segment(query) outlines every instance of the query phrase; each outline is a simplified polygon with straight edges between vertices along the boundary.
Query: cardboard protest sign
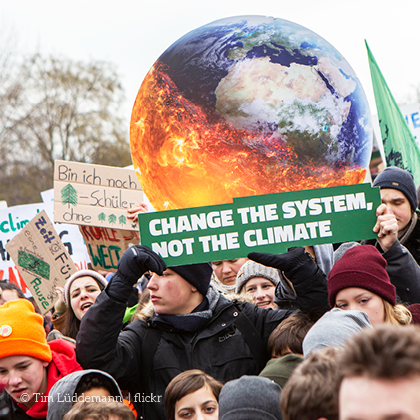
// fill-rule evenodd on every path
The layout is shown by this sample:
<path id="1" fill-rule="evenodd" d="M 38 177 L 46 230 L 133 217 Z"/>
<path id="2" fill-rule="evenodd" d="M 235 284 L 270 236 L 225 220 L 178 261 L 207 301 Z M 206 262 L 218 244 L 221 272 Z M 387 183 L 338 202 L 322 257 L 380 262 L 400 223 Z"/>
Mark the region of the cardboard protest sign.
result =
<path id="1" fill-rule="evenodd" d="M 63 287 L 66 281 L 71 275 L 77 271 L 76 267 L 54 228 L 45 211 L 43 210 L 38 214 L 28 223 L 24 227 L 6 246 L 8 252 L 15 263 L 25 283 L 30 290 L 42 313 L 44 314 L 52 308 L 57 297 L 56 286 Z"/>
<path id="2" fill-rule="evenodd" d="M 230 204 L 139 214 L 139 222 L 141 243 L 151 248 L 163 258 L 168 266 L 245 257 L 251 251 L 274 253 L 286 252 L 289 247 L 349 241 L 374 238 L 376 235 L 372 230 L 376 220 L 376 209 L 381 203 L 379 188 L 372 188 L 368 183 L 348 186 L 237 198 Z"/>
<path id="3" fill-rule="evenodd" d="M 22 289 L 26 296 L 30 296 L 30 292 L 6 249 L 6 244 L 24 229 L 31 219 L 42 210 L 46 211 L 51 221 L 53 217 L 53 207 L 52 203 L 42 203 L 13 206 L 0 210 L 0 280 L 7 280 Z M 54 224 L 54 228 L 62 241 L 67 251 L 78 269 L 87 269 L 89 258 L 82 238 L 76 225 L 60 224 Z"/>
<path id="4" fill-rule="evenodd" d="M 22 230 L 37 213 L 44 208 L 44 203 L 38 203 L 36 204 L 32 204 L 8 207 L 0 210 L 0 280 L 7 280 L 21 288 L 26 296 L 30 296 L 29 290 L 27 287 L 14 263 L 6 249 L 7 243 L 22 231 Z"/>
<path id="5" fill-rule="evenodd" d="M 84 239 L 91 261 L 93 269 L 98 270 L 102 269 L 108 271 L 115 272 L 117 268 L 119 258 L 130 245 L 135 244 L 139 244 L 139 232 L 115 229 L 86 226 L 79 226 L 80 231 Z"/>
<path id="6" fill-rule="evenodd" d="M 87 269 L 90 262 L 90 259 L 85 246 L 84 240 L 79 230 L 78 225 L 75 225 L 63 223 L 54 223 L 54 227 L 76 266 L 80 270 Z M 41 192 L 41 196 L 45 205 L 45 210 L 51 221 L 54 219 L 54 189 L 51 189 Z"/>
<path id="7" fill-rule="evenodd" d="M 137 206 L 143 199 L 143 193 L 134 170 L 75 162 L 56 160 L 54 176 L 54 221 L 65 223 L 128 230 L 134 230 L 138 228 L 137 223 L 127 219 L 127 210 Z"/>

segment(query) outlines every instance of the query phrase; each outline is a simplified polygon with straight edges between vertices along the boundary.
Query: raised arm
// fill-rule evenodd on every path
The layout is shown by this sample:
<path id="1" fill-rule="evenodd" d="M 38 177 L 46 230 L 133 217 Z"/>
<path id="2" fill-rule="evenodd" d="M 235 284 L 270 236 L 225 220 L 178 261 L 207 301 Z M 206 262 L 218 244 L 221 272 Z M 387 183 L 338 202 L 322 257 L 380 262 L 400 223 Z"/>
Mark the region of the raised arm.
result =
<path id="1" fill-rule="evenodd" d="M 315 308 L 325 311 L 329 311 L 327 284 L 327 277 L 317 265 L 311 255 L 305 251 L 303 247 L 291 248 L 287 253 L 274 255 L 266 253 L 259 253 L 253 252 L 248 254 L 248 258 L 266 266 L 273 267 L 283 271 L 285 276 L 291 281 L 296 292 L 299 308 L 306 311 Z"/>
<path id="2" fill-rule="evenodd" d="M 82 319 L 77 339 L 76 349 L 77 359 L 84 369 L 94 368 L 106 371 L 116 378 L 122 387 L 140 373 L 139 363 L 142 344 L 141 328 L 130 328 L 122 332 L 121 331 L 127 301 L 132 291 L 132 287 L 145 272 L 150 270 L 160 274 L 166 269 L 166 265 L 161 258 L 147 247 L 136 245 L 126 250 L 120 259 L 117 271 L 106 288 L 98 297 L 95 303 L 89 310 Z"/>

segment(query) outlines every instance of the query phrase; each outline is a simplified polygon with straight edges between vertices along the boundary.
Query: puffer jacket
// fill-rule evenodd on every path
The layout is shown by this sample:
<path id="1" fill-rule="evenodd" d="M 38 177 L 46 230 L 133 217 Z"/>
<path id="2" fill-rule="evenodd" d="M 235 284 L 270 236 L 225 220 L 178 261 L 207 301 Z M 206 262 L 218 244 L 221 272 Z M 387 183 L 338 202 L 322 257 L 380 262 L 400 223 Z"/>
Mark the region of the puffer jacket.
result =
<path id="1" fill-rule="evenodd" d="M 163 400 L 166 385 L 178 374 L 189 369 L 200 369 L 223 382 L 238 378 L 243 375 L 258 375 L 262 369 L 261 362 L 247 343 L 251 335 L 253 342 L 261 341 L 262 352 L 266 352 L 266 345 L 270 334 L 279 323 L 295 311 L 261 309 L 249 303 L 230 301 L 220 294 L 210 321 L 198 331 L 192 332 L 177 330 L 169 323 L 156 316 L 145 321 L 137 320 L 120 332 L 125 309 L 125 305 L 110 298 L 104 290 L 83 318 L 77 340 L 76 352 L 78 361 L 84 368 L 100 369 L 109 373 L 116 379 L 121 388 L 130 392 L 130 398 L 139 413 L 144 402 L 144 419 L 149 420 L 165 419 Z M 155 331 L 158 343 L 146 367 L 142 365 L 142 356 L 147 346 L 153 346 L 149 331 Z M 243 327 L 238 327 L 238 320 L 242 311 L 254 328 L 248 328 L 249 333 L 242 334 Z M 260 355 L 264 361 L 268 360 L 267 354 Z"/>

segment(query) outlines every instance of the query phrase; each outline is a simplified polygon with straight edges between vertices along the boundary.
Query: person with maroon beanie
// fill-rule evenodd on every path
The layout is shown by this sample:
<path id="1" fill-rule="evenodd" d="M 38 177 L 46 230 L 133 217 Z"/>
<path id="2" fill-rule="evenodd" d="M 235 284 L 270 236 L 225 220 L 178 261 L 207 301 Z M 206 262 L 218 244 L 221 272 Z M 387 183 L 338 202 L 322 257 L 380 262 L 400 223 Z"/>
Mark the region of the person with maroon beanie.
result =
<path id="1" fill-rule="evenodd" d="M 12 420 L 46 419 L 48 404 L 48 394 L 53 385 L 60 379 L 70 373 L 82 369 L 76 360 L 75 353 L 75 346 L 65 340 L 55 340 L 47 343 L 45 331 L 43 327 L 43 317 L 35 312 L 33 306 L 28 300 L 21 299 L 10 301 L 0 306 L 0 383 L 5 390 L 3 396 L 10 410 Z"/>
<path id="2" fill-rule="evenodd" d="M 347 250 L 341 258 L 334 265 L 328 276 L 328 297 L 331 308 L 337 307 L 343 310 L 359 310 L 365 312 L 373 326 L 383 323 L 390 323 L 400 325 L 410 324 L 412 317 L 410 311 L 402 305 L 396 303 L 396 288 L 390 281 L 386 268 L 387 262 L 376 248 L 370 245 L 360 245 Z"/>

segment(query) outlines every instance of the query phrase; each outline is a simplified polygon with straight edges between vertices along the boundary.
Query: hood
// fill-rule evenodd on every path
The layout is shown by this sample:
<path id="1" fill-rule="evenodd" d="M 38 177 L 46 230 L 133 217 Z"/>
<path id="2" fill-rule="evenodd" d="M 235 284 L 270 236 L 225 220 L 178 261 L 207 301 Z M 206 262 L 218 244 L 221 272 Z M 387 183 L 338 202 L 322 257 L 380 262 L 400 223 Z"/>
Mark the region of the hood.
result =
<path id="1" fill-rule="evenodd" d="M 82 368 L 76 359 L 75 350 L 75 346 L 66 340 L 58 339 L 47 343 L 51 347 L 52 359 L 48 366 L 47 373 L 47 391 L 44 396 L 48 396 L 50 391 L 55 383 L 60 379 L 73 372 L 82 370 Z M 24 404 L 17 402 L 17 405 L 25 412 L 28 417 L 39 419 L 46 419 L 48 407 L 47 399 L 49 398 L 42 398 L 37 400 L 34 405 L 28 409 Z"/>
<path id="2" fill-rule="evenodd" d="M 316 262 L 323 272 L 324 272 L 327 276 L 333 265 L 333 260 L 334 250 L 332 244 L 324 244 L 320 245 L 314 245 L 313 247 L 316 258 Z"/>
<path id="3" fill-rule="evenodd" d="M 59 380 L 52 388 L 49 393 L 48 406 L 48 413 L 46 419 L 49 420 L 62 420 L 63 416 L 71 409 L 75 401 L 72 400 L 77 386 L 82 378 L 86 375 L 92 373 L 98 373 L 110 378 L 115 386 L 114 396 L 120 397 L 123 402 L 123 398 L 121 392 L 117 383 L 113 377 L 107 373 L 99 370 L 89 369 L 91 370 L 84 370 L 75 372 L 68 375 Z"/>

